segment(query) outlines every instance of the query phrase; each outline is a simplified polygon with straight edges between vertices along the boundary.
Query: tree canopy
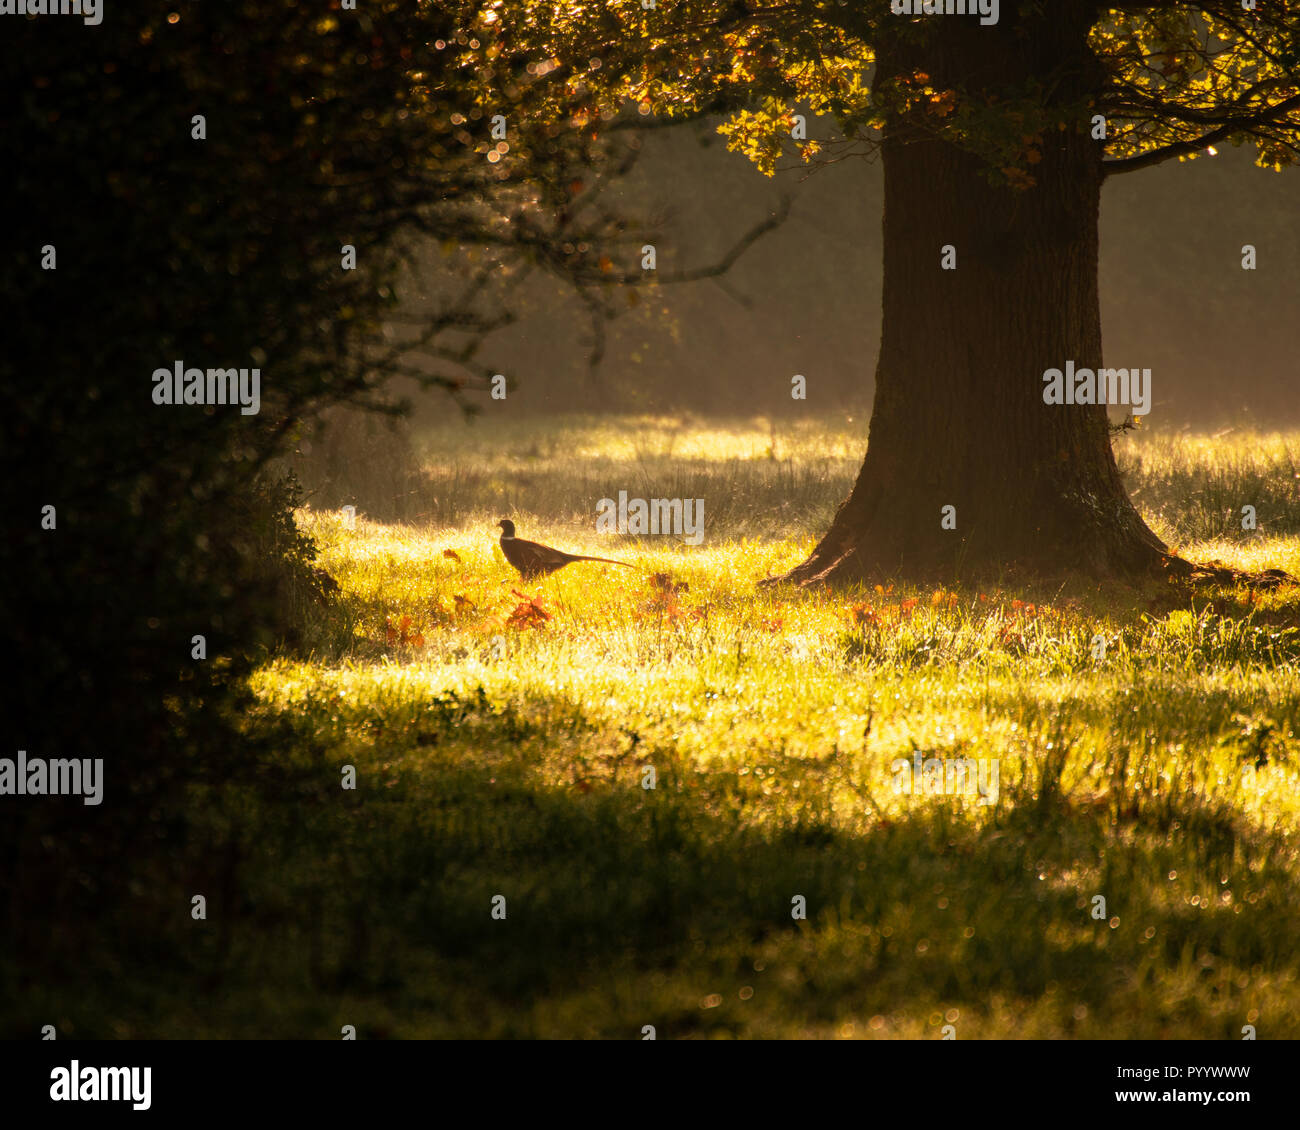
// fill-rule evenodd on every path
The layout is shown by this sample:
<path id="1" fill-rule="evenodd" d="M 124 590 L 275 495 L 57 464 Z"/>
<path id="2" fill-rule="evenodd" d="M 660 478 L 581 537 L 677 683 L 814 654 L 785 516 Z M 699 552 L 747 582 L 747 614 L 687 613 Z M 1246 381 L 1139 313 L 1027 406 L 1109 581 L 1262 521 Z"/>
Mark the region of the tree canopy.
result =
<path id="1" fill-rule="evenodd" d="M 1248 8 L 1238 0 L 1112 4 L 1081 0 L 1002 0 L 999 19 L 1047 18 L 1086 27 L 1096 66 L 1087 76 L 1061 74 L 1001 89 L 991 75 L 942 74 L 895 62 L 925 54 L 942 22 L 937 17 L 896 15 L 889 1 L 796 0 L 768 4 L 745 0 L 696 1 L 648 8 L 623 3 L 490 7 L 491 23 L 531 39 L 563 81 L 569 109 L 592 122 L 623 100 L 632 100 L 643 113 L 673 117 L 727 108 L 732 114 L 724 130 L 731 144 L 769 173 L 784 156 L 820 164 L 875 151 L 888 124 L 906 117 L 910 128 L 966 147 L 1013 184 L 1032 185 L 1045 134 L 1066 129 L 1092 130 L 1094 114 L 1108 123 L 1101 151 L 1108 173 L 1131 171 L 1173 158 L 1189 157 L 1220 143 L 1255 145 L 1259 165 L 1279 169 L 1300 157 L 1295 135 L 1300 123 L 1300 26 L 1282 1 L 1262 0 Z M 793 115 L 804 109 L 835 124 L 834 135 L 792 139 Z"/>

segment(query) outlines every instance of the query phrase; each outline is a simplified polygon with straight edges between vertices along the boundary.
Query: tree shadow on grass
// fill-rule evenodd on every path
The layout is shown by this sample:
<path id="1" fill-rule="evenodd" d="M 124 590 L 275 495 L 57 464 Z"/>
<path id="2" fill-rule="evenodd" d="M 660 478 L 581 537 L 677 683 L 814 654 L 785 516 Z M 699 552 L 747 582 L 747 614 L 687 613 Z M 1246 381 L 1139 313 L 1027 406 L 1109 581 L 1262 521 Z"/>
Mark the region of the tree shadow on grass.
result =
<path id="1" fill-rule="evenodd" d="M 1271 1007 L 1274 1024 L 1295 1013 L 1297 915 L 1287 890 L 1296 862 L 1284 838 L 1211 799 L 1191 794 L 1148 804 L 1128 793 L 1071 800 L 1027 775 L 989 811 L 952 796 L 916 796 L 906 811 L 880 816 L 849 787 L 850 754 L 813 759 L 758 749 L 743 775 L 734 760 L 704 764 L 667 747 L 631 749 L 568 702 L 543 711 L 477 696 L 438 695 L 384 712 L 374 740 L 332 746 L 309 713 L 278 719 L 281 775 L 274 788 L 230 794 L 212 805 L 213 826 L 233 835 L 240 864 L 204 929 L 185 921 L 170 962 L 152 945 L 149 971 L 135 968 L 130 921 L 87 964 L 118 971 L 115 982 L 46 981 L 25 994 L 11 1020 L 15 1033 L 40 1018 L 81 1036 L 333 1037 L 348 1022 L 364 1037 L 639 1037 L 647 1024 L 661 1037 L 835 1035 L 934 1036 L 956 1016 L 962 1036 L 1236 1037 L 1250 1010 Z M 356 765 L 360 788 L 337 789 L 339 761 Z"/>

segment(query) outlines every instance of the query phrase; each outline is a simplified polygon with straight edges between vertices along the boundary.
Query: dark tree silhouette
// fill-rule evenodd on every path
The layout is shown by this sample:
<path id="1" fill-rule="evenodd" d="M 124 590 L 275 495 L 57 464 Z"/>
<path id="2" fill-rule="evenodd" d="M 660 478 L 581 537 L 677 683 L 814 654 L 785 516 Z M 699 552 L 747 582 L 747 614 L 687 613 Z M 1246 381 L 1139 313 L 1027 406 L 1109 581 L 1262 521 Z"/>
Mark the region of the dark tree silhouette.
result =
<path id="1" fill-rule="evenodd" d="M 122 7 L 92 31 L 63 16 L 7 20 L 0 83 L 9 94 L 0 152 L 22 220 L 5 224 L 0 295 L 9 310 L 0 365 L 5 401 L 0 469 L 17 496 L 7 508 L 6 561 L 18 587 L 0 606 L 0 632 L 23 659 L 5 681 L 7 743 L 36 757 L 104 757 L 107 780 L 103 806 L 31 805 L 0 825 L 0 854 L 12 863 L 10 897 L 0 901 L 0 932 L 13 952 L 55 958 L 49 925 L 74 900 L 83 924 L 101 909 L 147 931 L 151 907 L 166 919 L 176 892 L 143 869 L 188 864 L 186 790 L 199 781 L 291 788 L 241 732 L 242 676 L 272 648 L 295 641 L 296 609 L 329 593 L 290 514 L 295 492 L 265 472 L 304 420 L 337 402 L 384 406 L 382 383 L 401 372 L 461 399 L 479 378 L 474 355 L 485 336 L 511 320 L 510 289 L 534 268 L 590 290 L 614 241 L 640 235 L 638 221 L 602 204 L 602 186 L 635 159 L 635 132 L 592 133 L 569 113 L 559 74 L 534 64 L 533 48 L 492 36 L 493 59 L 479 58 L 485 6 L 465 0 L 417 8 L 402 0 L 374 0 L 355 12 L 324 4 L 239 0 L 198 7 L 147 1 Z M 261 408 L 154 404 L 152 372 L 181 360 L 187 368 L 261 368 Z M 381 334 L 431 237 L 476 257 L 418 325 L 392 339 Z M 496 114 L 506 121 L 507 144 L 492 137 Z M 74 930 L 56 935 L 74 949 L 81 943 Z"/>

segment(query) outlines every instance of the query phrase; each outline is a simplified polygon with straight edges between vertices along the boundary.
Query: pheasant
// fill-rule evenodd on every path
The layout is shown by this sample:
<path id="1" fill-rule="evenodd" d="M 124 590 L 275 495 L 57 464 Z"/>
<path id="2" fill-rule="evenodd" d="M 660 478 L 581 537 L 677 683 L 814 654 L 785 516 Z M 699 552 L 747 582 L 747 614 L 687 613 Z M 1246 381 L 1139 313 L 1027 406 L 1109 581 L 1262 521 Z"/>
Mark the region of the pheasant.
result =
<path id="1" fill-rule="evenodd" d="M 503 519 L 498 524 L 502 529 L 500 545 L 506 560 L 527 580 L 547 575 L 575 561 L 591 561 L 615 564 L 634 569 L 630 564 L 600 557 L 570 554 L 535 542 L 516 538 L 513 520 Z"/>

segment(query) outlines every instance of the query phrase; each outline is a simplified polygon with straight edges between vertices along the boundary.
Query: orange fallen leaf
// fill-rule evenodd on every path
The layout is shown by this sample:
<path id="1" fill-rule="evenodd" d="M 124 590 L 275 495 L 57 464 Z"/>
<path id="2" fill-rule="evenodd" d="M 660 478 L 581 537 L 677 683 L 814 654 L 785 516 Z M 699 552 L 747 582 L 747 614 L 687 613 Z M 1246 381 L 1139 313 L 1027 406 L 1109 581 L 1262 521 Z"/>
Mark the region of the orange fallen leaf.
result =
<path id="1" fill-rule="evenodd" d="M 849 610 L 850 617 L 854 624 L 860 625 L 867 624 L 878 625 L 879 618 L 871 606 L 862 603 L 853 605 Z"/>
<path id="2" fill-rule="evenodd" d="M 542 606 L 538 598 L 525 596 L 512 588 L 512 593 L 521 598 L 520 603 L 513 609 L 506 622 L 506 626 L 519 630 L 539 627 L 552 618 L 551 614 Z"/>

